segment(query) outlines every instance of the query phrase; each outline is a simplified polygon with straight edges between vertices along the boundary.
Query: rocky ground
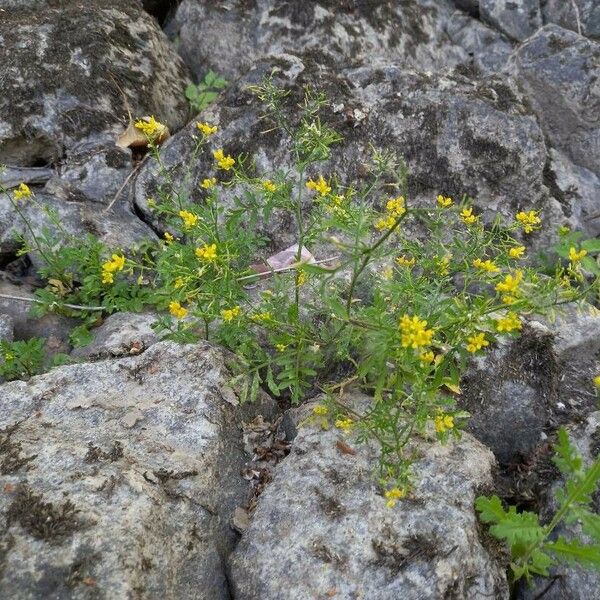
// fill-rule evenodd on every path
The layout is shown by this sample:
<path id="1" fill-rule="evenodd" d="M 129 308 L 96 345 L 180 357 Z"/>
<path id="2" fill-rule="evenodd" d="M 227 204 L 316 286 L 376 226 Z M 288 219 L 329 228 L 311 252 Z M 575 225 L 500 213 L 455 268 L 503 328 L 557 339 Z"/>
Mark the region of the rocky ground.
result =
<path id="1" fill-rule="evenodd" d="M 600 370 L 600 317 L 570 309 L 555 323 L 530 322 L 521 339 L 497 348 L 468 370 L 461 402 L 473 416 L 462 440 L 447 446 L 423 445 L 418 487 L 400 511 L 388 511 L 372 475 L 376 449 L 368 446 L 345 447 L 335 434 L 298 426 L 311 405 L 284 413 L 266 394 L 255 404 L 242 406 L 227 384 L 232 355 L 208 344 L 182 346 L 158 341 L 150 326 L 153 315 L 114 315 L 96 330 L 93 344 L 73 350 L 67 336 L 74 322 L 57 314 L 34 320 L 27 303 L 0 297 L 0 339 L 46 337 L 49 351 L 70 353 L 82 362 L 0 387 L 0 598 L 275 600 L 299 599 L 509 599 L 506 552 L 484 532 L 473 507 L 475 495 L 494 491 L 520 506 L 548 511 L 557 474 L 547 457 L 556 427 L 567 424 L 587 458 L 597 455 L 600 427 L 592 379 Z M 131 116 L 156 115 L 174 134 L 160 150 L 164 164 L 175 171 L 190 158 L 194 123 L 183 89 L 212 69 L 232 83 L 202 117 L 219 125 L 216 143 L 232 154 L 250 152 L 265 172 L 284 165 L 281 138 L 263 133 L 258 103 L 246 88 L 274 69 L 276 80 L 298 95 L 306 83 L 326 91 L 332 103 L 325 116 L 345 137 L 328 168 L 350 179 L 361 179 L 360 160 L 370 142 L 398 150 L 410 168 L 409 193 L 416 205 L 442 193 L 458 197 L 469 193 L 487 221 L 533 207 L 543 210 L 544 232 L 533 234 L 534 248 L 548 248 L 557 226 L 567 225 L 592 237 L 600 235 L 600 4 L 595 0 L 226 0 L 211 2 L 199 0 L 0 0 L 0 161 L 8 167 L 0 176 L 5 187 L 28 182 L 40 202 L 55 208 L 68 232 L 96 234 L 111 245 L 128 248 L 163 231 L 146 204 L 158 184 L 154 162 L 134 163 L 131 151 L 114 145 Z M 29 297 L 38 285 L 35 256 L 17 257 L 13 232 L 28 233 L 0 195 L 0 294 Z M 576 568 L 564 568 L 530 588 L 512 590 L 512 599 L 600 599 L 600 577 Z M 296 241 L 289 223 L 274 220 L 269 227 L 270 250 L 278 251 Z M 52 225 L 33 209 L 29 215 L 35 232 Z M 197 161 L 191 181 L 210 175 L 212 165 Z"/>

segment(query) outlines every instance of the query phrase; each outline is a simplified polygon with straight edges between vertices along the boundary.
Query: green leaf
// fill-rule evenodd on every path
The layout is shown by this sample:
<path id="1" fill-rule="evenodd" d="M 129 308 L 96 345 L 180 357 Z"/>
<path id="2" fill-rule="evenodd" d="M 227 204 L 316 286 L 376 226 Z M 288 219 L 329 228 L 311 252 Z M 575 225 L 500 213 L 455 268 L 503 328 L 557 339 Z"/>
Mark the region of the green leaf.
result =
<path id="1" fill-rule="evenodd" d="M 501 500 L 498 496 L 495 495 L 490 498 L 483 496 L 477 497 L 475 504 L 476 508 L 480 513 L 480 517 L 483 522 L 490 523 L 496 523 L 502 521 L 506 516 Z"/>
<path id="2" fill-rule="evenodd" d="M 558 558 L 572 564 L 578 563 L 598 569 L 600 569 L 600 546 L 583 544 L 578 539 L 568 540 L 561 536 L 556 541 L 544 543 L 544 549 L 553 554 Z"/>
<path id="3" fill-rule="evenodd" d="M 585 240 L 580 244 L 582 249 L 584 249 L 589 253 L 596 253 L 600 252 L 600 238 L 591 239 Z"/>
<path id="4" fill-rule="evenodd" d="M 556 453 L 552 460 L 560 470 L 564 474 L 568 475 L 580 473 L 583 465 L 583 461 L 582 458 L 571 444 L 567 433 L 564 427 L 561 427 L 558 432 L 558 442 L 555 446 L 555 451 Z"/>

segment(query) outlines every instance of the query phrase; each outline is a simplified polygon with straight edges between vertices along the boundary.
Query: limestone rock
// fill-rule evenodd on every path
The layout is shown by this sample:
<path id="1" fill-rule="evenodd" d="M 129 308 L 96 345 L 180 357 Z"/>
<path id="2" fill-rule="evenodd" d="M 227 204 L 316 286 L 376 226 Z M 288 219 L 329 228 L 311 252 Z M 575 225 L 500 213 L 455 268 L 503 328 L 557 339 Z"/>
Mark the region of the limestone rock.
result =
<path id="1" fill-rule="evenodd" d="M 415 467 L 416 486 L 412 494 L 392 509 L 388 508 L 376 481 L 377 451 L 346 438 L 357 454 L 341 453 L 336 444 L 340 434 L 337 430 L 323 431 L 310 426 L 301 426 L 293 444 L 291 454 L 276 467 L 273 480 L 260 497 L 250 524 L 231 558 L 231 580 L 234 597 L 240 600 L 278 599 L 283 600 L 302 600 L 315 597 L 364 598 L 371 600 L 432 600 L 451 596 L 475 600 L 484 597 L 509 598 L 505 572 L 482 545 L 473 504 L 478 488 L 491 484 L 492 453 L 466 433 L 460 442 L 444 445 L 424 441 L 419 447 L 421 457 Z"/>
<path id="2" fill-rule="evenodd" d="M 256 405 L 238 406 L 235 393 L 228 387 L 227 355 L 207 344 L 181 345 L 160 342 L 136 357 L 67 366 L 27 381 L 4 384 L 0 392 L 3 492 L 0 496 L 0 509 L 6 520 L 1 539 L 3 568 L 0 577 L 0 597 L 17 600 L 35 598 L 125 598 L 129 597 L 216 600 L 230 599 L 222 562 L 235 540 L 228 522 L 236 506 L 244 503 L 246 483 L 239 474 L 245 460 L 240 428 L 242 419 L 250 420 L 255 413 L 272 407 L 266 398 Z"/>
<path id="3" fill-rule="evenodd" d="M 565 154 L 572 162 L 600 176 L 600 124 L 597 119 L 600 108 L 600 85 L 598 77 L 600 61 L 600 45 L 573 32 L 554 25 L 548 25 L 540 30 L 517 49 L 510 60 L 510 69 L 527 95 L 551 146 Z"/>
<path id="4" fill-rule="evenodd" d="M 99 0 L 91 4 L 81 0 L 49 1 L 42 3 L 20 2 L 2 9 L 0 21 L 0 79 L 5 83 L 0 105 L 0 163 L 29 166 L 58 162 L 69 148 L 79 142 L 113 142 L 126 122 L 129 107 L 135 118 L 152 113 L 175 131 L 187 121 L 189 110 L 183 92 L 187 80 L 185 68 L 154 20 L 144 12 L 137 0 Z"/>
<path id="5" fill-rule="evenodd" d="M 156 317 L 150 314 L 141 314 L 124 312 L 111 315 L 97 328 L 92 331 L 94 338 L 90 344 L 74 349 L 70 355 L 75 358 L 94 359 L 133 355 L 139 354 L 154 344 L 158 342 L 158 337 L 151 327 L 152 323 L 156 321 Z"/>
<path id="6" fill-rule="evenodd" d="M 481 19 L 499 30 L 505 34 L 511 39 L 522 41 L 534 33 L 542 24 L 542 18 L 539 0 L 479 0 L 479 11 Z"/>

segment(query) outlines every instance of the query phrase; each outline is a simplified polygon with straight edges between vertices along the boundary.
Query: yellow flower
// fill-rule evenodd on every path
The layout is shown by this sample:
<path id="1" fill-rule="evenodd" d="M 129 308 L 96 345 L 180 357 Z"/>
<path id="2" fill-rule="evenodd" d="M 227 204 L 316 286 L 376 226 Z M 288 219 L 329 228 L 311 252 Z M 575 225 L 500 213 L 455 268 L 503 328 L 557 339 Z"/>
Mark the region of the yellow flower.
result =
<path id="1" fill-rule="evenodd" d="M 21 200 L 29 197 L 33 195 L 29 187 L 23 182 L 22 182 L 17 189 L 13 190 L 13 196 L 16 201 Z"/>
<path id="2" fill-rule="evenodd" d="M 146 137 L 150 139 L 154 139 L 158 137 L 165 131 L 166 127 L 155 119 L 153 115 L 136 121 L 134 125 L 136 129 L 142 131 Z"/>
<path id="3" fill-rule="evenodd" d="M 224 170 L 230 170 L 233 165 L 235 164 L 235 160 L 229 155 L 225 156 L 222 148 L 217 150 L 213 151 L 213 155 L 219 167 Z"/>
<path id="4" fill-rule="evenodd" d="M 595 386 L 599 388 L 600 388 L 600 375 L 597 375 L 593 380 Z"/>
<path id="5" fill-rule="evenodd" d="M 224 321 L 226 322 L 230 322 L 236 318 L 240 315 L 241 310 L 239 306 L 236 306 L 231 309 L 225 309 L 221 310 L 221 314 Z"/>
<path id="6" fill-rule="evenodd" d="M 489 346 L 489 342 L 485 338 L 485 333 L 481 332 L 467 338 L 468 343 L 466 347 L 467 351 L 471 353 L 475 353 L 476 352 L 484 347 Z"/>
<path id="7" fill-rule="evenodd" d="M 218 180 L 214 177 L 210 178 L 205 178 L 200 185 L 203 188 L 208 190 L 212 188 L 216 185 L 217 181 Z"/>
<path id="8" fill-rule="evenodd" d="M 419 356 L 419 360 L 426 364 L 429 364 L 433 362 L 435 357 L 433 351 L 428 351 L 421 353 Z"/>
<path id="9" fill-rule="evenodd" d="M 392 229 L 396 224 L 396 218 L 392 215 L 388 215 L 388 216 L 380 218 L 375 222 L 375 227 L 377 230 Z"/>
<path id="10" fill-rule="evenodd" d="M 178 319 L 182 319 L 188 314 L 188 310 L 182 307 L 180 303 L 176 301 L 172 301 L 169 305 L 169 310 L 172 316 Z"/>
<path id="11" fill-rule="evenodd" d="M 523 278 L 523 274 L 522 270 L 517 269 L 514 273 L 514 275 L 508 274 L 505 278 L 503 282 L 498 283 L 495 287 L 496 291 L 509 295 L 507 297 L 508 298 L 517 294 L 519 290 L 519 285 Z M 510 301 L 505 303 L 511 303 Z"/>
<path id="12" fill-rule="evenodd" d="M 198 216 L 186 210 L 182 210 L 178 213 L 183 222 L 184 229 L 191 229 L 195 226 L 198 221 Z"/>
<path id="13" fill-rule="evenodd" d="M 406 212 L 405 201 L 404 197 L 400 196 L 400 197 L 389 199 L 386 205 L 386 210 L 393 216 L 397 218 L 402 215 Z"/>
<path id="14" fill-rule="evenodd" d="M 352 419 L 348 418 L 343 418 L 345 419 L 337 419 L 334 424 L 336 428 L 343 430 L 344 432 L 348 432 L 353 427 L 354 423 Z"/>
<path id="15" fill-rule="evenodd" d="M 522 211 L 516 214 L 516 219 L 518 223 L 522 226 L 525 233 L 530 233 L 539 228 L 541 223 L 539 216 L 538 217 L 539 212 L 534 210 L 526 212 Z"/>
<path id="16" fill-rule="evenodd" d="M 472 265 L 476 268 L 483 271 L 490 273 L 495 273 L 500 271 L 496 264 L 489 259 L 484 261 L 478 258 L 473 261 Z"/>
<path id="17" fill-rule="evenodd" d="M 328 407 L 322 405 L 318 405 L 313 408 L 313 413 L 319 416 L 323 416 L 328 414 Z"/>
<path id="18" fill-rule="evenodd" d="M 403 255 L 400 256 L 396 258 L 396 263 L 400 266 L 402 266 L 411 267 L 415 265 L 416 260 L 414 257 L 410 258 L 410 259 Z"/>
<path id="19" fill-rule="evenodd" d="M 509 333 L 514 330 L 518 330 L 522 329 L 522 324 L 517 314 L 513 312 L 508 312 L 506 316 L 503 318 L 496 320 L 496 330 L 499 332 L 505 332 Z"/>
<path id="20" fill-rule="evenodd" d="M 206 244 L 202 247 L 195 248 L 195 255 L 200 259 L 209 262 L 216 260 L 217 256 L 217 245 L 214 243 L 210 245 Z"/>
<path id="21" fill-rule="evenodd" d="M 437 202 L 439 206 L 443 208 L 447 208 L 453 205 L 453 201 L 452 198 L 448 197 L 444 197 L 443 195 L 438 195 L 437 198 Z"/>
<path id="22" fill-rule="evenodd" d="M 465 208 L 461 211 L 460 216 L 464 223 L 468 225 L 472 225 L 477 222 L 478 217 L 474 215 L 473 214 L 473 209 L 471 208 Z"/>
<path id="23" fill-rule="evenodd" d="M 264 313 L 259 313 L 253 316 L 256 321 L 263 322 L 268 321 L 272 319 L 272 316 L 270 312 L 262 312 Z"/>
<path id="24" fill-rule="evenodd" d="M 177 277 L 174 283 L 174 288 L 177 289 L 178 289 L 184 286 L 185 282 L 183 278 L 184 277 Z"/>
<path id="25" fill-rule="evenodd" d="M 576 263 L 580 261 L 587 255 L 587 251 L 583 249 L 578 252 L 575 247 L 570 247 L 568 256 L 569 260 L 573 263 Z"/>
<path id="26" fill-rule="evenodd" d="M 320 175 L 317 181 L 310 179 L 306 182 L 306 187 L 311 190 L 317 191 L 321 196 L 324 196 L 331 192 L 331 188 L 323 177 L 324 176 Z"/>
<path id="27" fill-rule="evenodd" d="M 430 344 L 435 333 L 433 329 L 426 329 L 427 321 L 420 319 L 417 315 L 410 317 L 407 313 L 401 318 L 399 326 L 401 333 L 401 343 L 404 348 L 410 347 L 416 349 Z"/>
<path id="28" fill-rule="evenodd" d="M 125 263 L 125 257 L 122 255 L 113 254 L 110 261 L 107 261 L 102 264 L 102 283 L 108 284 L 114 282 L 114 273 L 123 270 Z"/>
<path id="29" fill-rule="evenodd" d="M 307 276 L 305 272 L 306 271 L 301 270 L 297 272 L 296 281 L 296 285 L 298 286 L 302 286 L 307 280 Z"/>
<path id="30" fill-rule="evenodd" d="M 451 255 L 447 255 L 442 258 L 436 259 L 435 263 L 438 269 L 438 273 L 443 276 L 447 276 L 449 273 L 449 267 L 450 261 L 452 257 Z"/>
<path id="31" fill-rule="evenodd" d="M 441 413 L 443 414 L 436 415 L 434 419 L 434 425 L 436 432 L 440 433 L 444 433 L 448 430 L 453 429 L 455 425 L 454 422 L 454 416 L 445 414 Z"/>
<path id="32" fill-rule="evenodd" d="M 278 188 L 279 187 L 270 180 L 265 180 L 262 184 L 263 189 L 267 192 L 272 193 L 276 192 Z"/>
<path id="33" fill-rule="evenodd" d="M 391 280 L 393 276 L 393 268 L 390 266 L 388 266 L 383 269 L 381 276 L 384 280 Z"/>
<path id="34" fill-rule="evenodd" d="M 164 238 L 167 244 L 169 244 L 173 242 L 174 241 L 174 237 L 171 233 L 167 232 L 164 233 Z"/>
<path id="35" fill-rule="evenodd" d="M 196 125 L 197 129 L 202 132 L 205 136 L 209 136 L 212 135 L 217 132 L 218 128 L 217 126 L 212 126 L 206 122 L 197 122 Z"/>
<path id="36" fill-rule="evenodd" d="M 398 501 L 406 496 L 406 490 L 396 487 L 386 491 L 384 494 L 385 499 L 387 500 L 385 507 L 392 508 L 396 505 Z"/>
<path id="37" fill-rule="evenodd" d="M 287 346 L 287 345 L 280 343 L 279 343 L 275 345 L 276 350 L 279 352 L 284 352 Z"/>
<path id="38" fill-rule="evenodd" d="M 523 255 L 525 251 L 525 246 L 515 246 L 517 247 L 510 248 L 508 253 L 510 258 L 518 259 L 522 258 Z"/>

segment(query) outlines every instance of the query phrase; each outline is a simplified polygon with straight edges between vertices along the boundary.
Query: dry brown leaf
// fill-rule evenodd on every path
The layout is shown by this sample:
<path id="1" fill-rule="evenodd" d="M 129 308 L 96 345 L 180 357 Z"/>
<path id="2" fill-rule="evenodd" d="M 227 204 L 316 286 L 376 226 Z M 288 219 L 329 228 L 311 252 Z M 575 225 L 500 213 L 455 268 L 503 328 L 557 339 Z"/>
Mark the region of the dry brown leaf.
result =
<path id="1" fill-rule="evenodd" d="M 140 130 L 136 128 L 133 122 L 130 123 L 123 133 L 119 135 L 116 141 L 116 146 L 123 148 L 146 148 L 148 145 L 148 140 L 145 134 Z M 170 137 L 170 131 L 165 125 L 163 130 L 154 142 L 158 145 L 160 145 Z"/>
<path id="2" fill-rule="evenodd" d="M 347 443 L 342 440 L 337 440 L 336 445 L 337 448 L 341 453 L 349 455 L 356 455 L 356 451 L 350 446 Z"/>

